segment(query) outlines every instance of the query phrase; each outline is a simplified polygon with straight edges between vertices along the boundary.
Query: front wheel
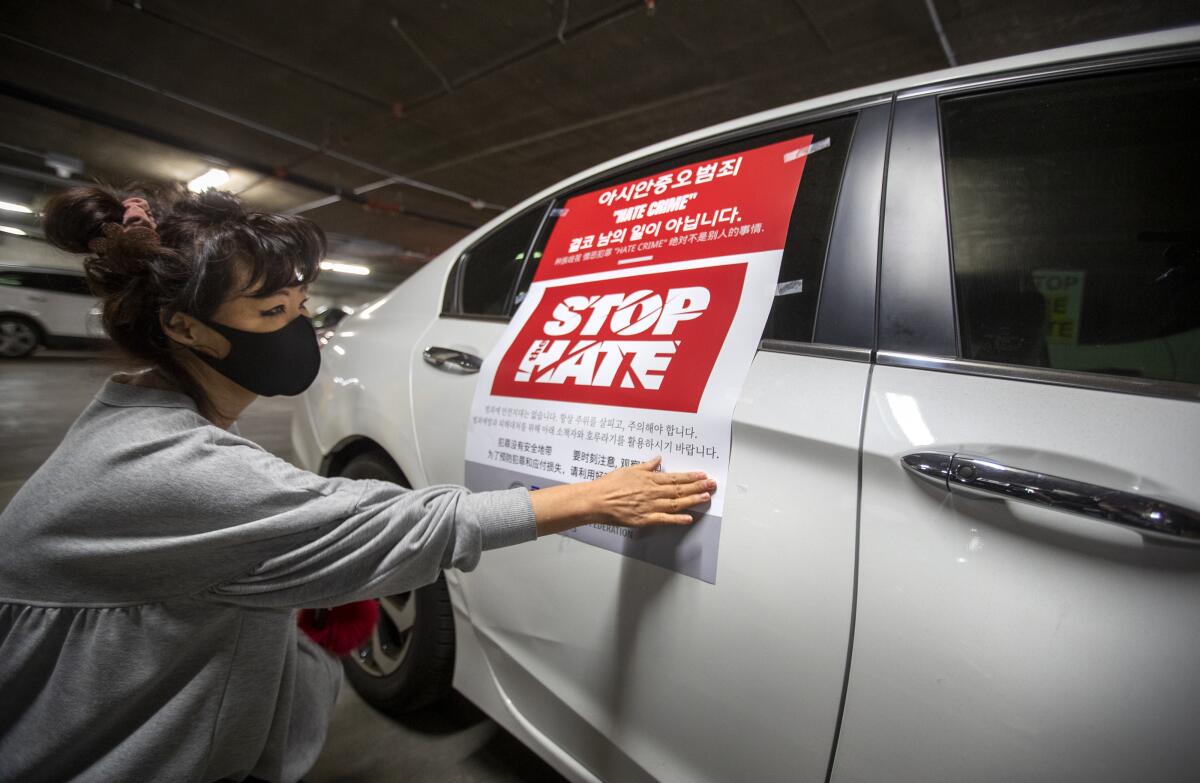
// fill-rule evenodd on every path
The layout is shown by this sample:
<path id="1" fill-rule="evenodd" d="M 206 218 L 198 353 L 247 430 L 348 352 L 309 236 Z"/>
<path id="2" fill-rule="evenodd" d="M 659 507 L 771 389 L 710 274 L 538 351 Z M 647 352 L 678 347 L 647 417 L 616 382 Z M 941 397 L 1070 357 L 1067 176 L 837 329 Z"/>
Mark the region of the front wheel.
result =
<path id="1" fill-rule="evenodd" d="M 348 680 L 365 701 L 385 714 L 400 715 L 421 709 L 444 699 L 451 694 L 455 654 L 453 611 L 444 577 L 440 575 L 436 582 L 411 592 L 380 598 L 380 622 L 366 643 L 343 658 L 343 664 Z M 403 478 L 391 460 L 382 454 L 366 453 L 351 459 L 341 472 L 342 476 L 354 479 L 377 479 L 404 485 Z"/>
<path id="2" fill-rule="evenodd" d="M 37 347 L 40 341 L 38 332 L 36 327 L 26 319 L 14 316 L 0 316 L 0 357 L 7 358 L 22 358 L 31 354 Z"/>

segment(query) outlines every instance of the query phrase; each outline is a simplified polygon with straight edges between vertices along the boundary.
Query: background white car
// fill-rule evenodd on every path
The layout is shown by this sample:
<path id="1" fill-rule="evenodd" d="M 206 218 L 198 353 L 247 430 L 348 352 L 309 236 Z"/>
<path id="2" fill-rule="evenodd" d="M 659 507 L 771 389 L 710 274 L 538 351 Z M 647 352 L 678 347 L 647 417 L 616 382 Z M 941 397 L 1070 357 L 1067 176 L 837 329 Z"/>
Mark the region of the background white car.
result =
<path id="1" fill-rule="evenodd" d="M 101 347 L 106 342 L 96 298 L 90 294 L 84 273 L 64 269 L 0 264 L 0 358 L 17 358 L 29 355 L 39 347 L 72 349 Z"/>
<path id="2" fill-rule="evenodd" d="M 452 684 L 573 780 L 1107 781 L 1195 779 L 1200 745 L 1186 738 L 1200 719 L 1200 253 L 1200 163 L 1193 116 L 1200 101 L 1200 32 L 1195 28 L 1013 58 L 843 93 L 731 122 L 625 156 L 542 192 L 445 252 L 392 293 L 343 322 L 295 419 L 293 439 L 302 462 L 323 473 L 385 478 L 415 486 L 464 480 L 464 441 L 479 359 L 491 350 L 527 287 L 560 203 L 567 196 L 802 133 L 831 138 L 830 148 L 810 157 L 798 195 L 780 280 L 804 280 L 802 293 L 779 295 L 736 409 L 715 586 L 560 536 L 486 554 L 477 570 L 383 602 L 386 621 L 346 669 L 360 692 L 386 710 L 424 705 Z"/>

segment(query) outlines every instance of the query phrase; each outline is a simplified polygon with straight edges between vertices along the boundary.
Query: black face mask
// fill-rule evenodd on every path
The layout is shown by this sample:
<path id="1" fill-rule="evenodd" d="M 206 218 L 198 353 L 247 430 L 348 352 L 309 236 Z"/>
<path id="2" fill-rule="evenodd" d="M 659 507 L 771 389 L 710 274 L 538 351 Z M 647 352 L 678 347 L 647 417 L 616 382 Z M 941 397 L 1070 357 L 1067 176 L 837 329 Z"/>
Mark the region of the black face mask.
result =
<path id="1" fill-rule="evenodd" d="M 221 374 L 259 396 L 297 395 L 306 390 L 314 381 L 319 370 L 321 359 L 317 337 L 309 317 L 298 316 L 285 326 L 272 332 L 262 333 L 241 330 L 210 321 L 202 322 L 226 338 L 232 348 L 223 360 L 199 351 L 193 351 L 199 358 Z"/>

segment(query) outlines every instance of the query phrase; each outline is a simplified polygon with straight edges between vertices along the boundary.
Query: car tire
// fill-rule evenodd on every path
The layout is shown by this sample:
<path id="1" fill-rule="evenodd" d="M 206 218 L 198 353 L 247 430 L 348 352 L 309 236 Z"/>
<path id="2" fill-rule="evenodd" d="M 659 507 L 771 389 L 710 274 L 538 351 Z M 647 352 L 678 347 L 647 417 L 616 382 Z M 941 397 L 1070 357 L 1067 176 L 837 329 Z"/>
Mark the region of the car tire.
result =
<path id="1" fill-rule="evenodd" d="M 0 358 L 23 358 L 33 353 L 42 342 L 42 333 L 36 324 L 27 318 L 11 315 L 2 315 L 0 319 Z"/>
<path id="2" fill-rule="evenodd" d="M 398 716 L 420 710 L 443 700 L 451 694 L 455 655 L 453 611 L 444 575 L 435 582 L 412 592 L 380 598 L 380 622 L 366 644 L 342 658 L 347 679 L 364 700 L 383 713 Z M 405 483 L 392 461 L 383 454 L 369 452 L 353 457 L 340 472 L 342 476 L 355 479 L 377 479 L 399 484 Z"/>

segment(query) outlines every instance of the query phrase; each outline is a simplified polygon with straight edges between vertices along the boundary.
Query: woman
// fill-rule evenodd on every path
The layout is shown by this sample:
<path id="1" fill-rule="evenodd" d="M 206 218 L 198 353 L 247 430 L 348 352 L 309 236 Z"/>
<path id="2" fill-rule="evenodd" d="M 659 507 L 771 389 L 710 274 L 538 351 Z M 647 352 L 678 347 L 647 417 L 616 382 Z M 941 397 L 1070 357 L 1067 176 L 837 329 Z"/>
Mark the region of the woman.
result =
<path id="1" fill-rule="evenodd" d="M 325 478 L 295 468 L 238 435 L 234 422 L 257 395 L 299 394 L 314 380 L 321 359 L 304 303 L 325 248 L 321 229 L 302 217 L 245 212 L 235 196 L 219 193 L 125 197 L 100 188 L 76 188 L 51 199 L 45 214 L 46 238 L 67 251 L 88 254 L 84 264 L 93 291 L 103 299 L 104 324 L 115 343 L 147 369 L 110 377 L 55 451 L 0 515 L 0 780 L 201 781 L 254 778 L 293 782 L 311 767 L 323 742 L 340 679 L 338 662 L 296 631 L 294 611 L 408 591 L 434 581 L 443 568 L 473 569 L 482 550 L 511 545 L 594 521 L 631 526 L 690 523 L 686 508 L 705 501 L 716 485 L 700 473 L 656 473 L 657 460 L 613 472 L 595 482 L 530 491 L 521 488 L 477 494 L 449 485 L 411 491 L 383 481 Z"/>

